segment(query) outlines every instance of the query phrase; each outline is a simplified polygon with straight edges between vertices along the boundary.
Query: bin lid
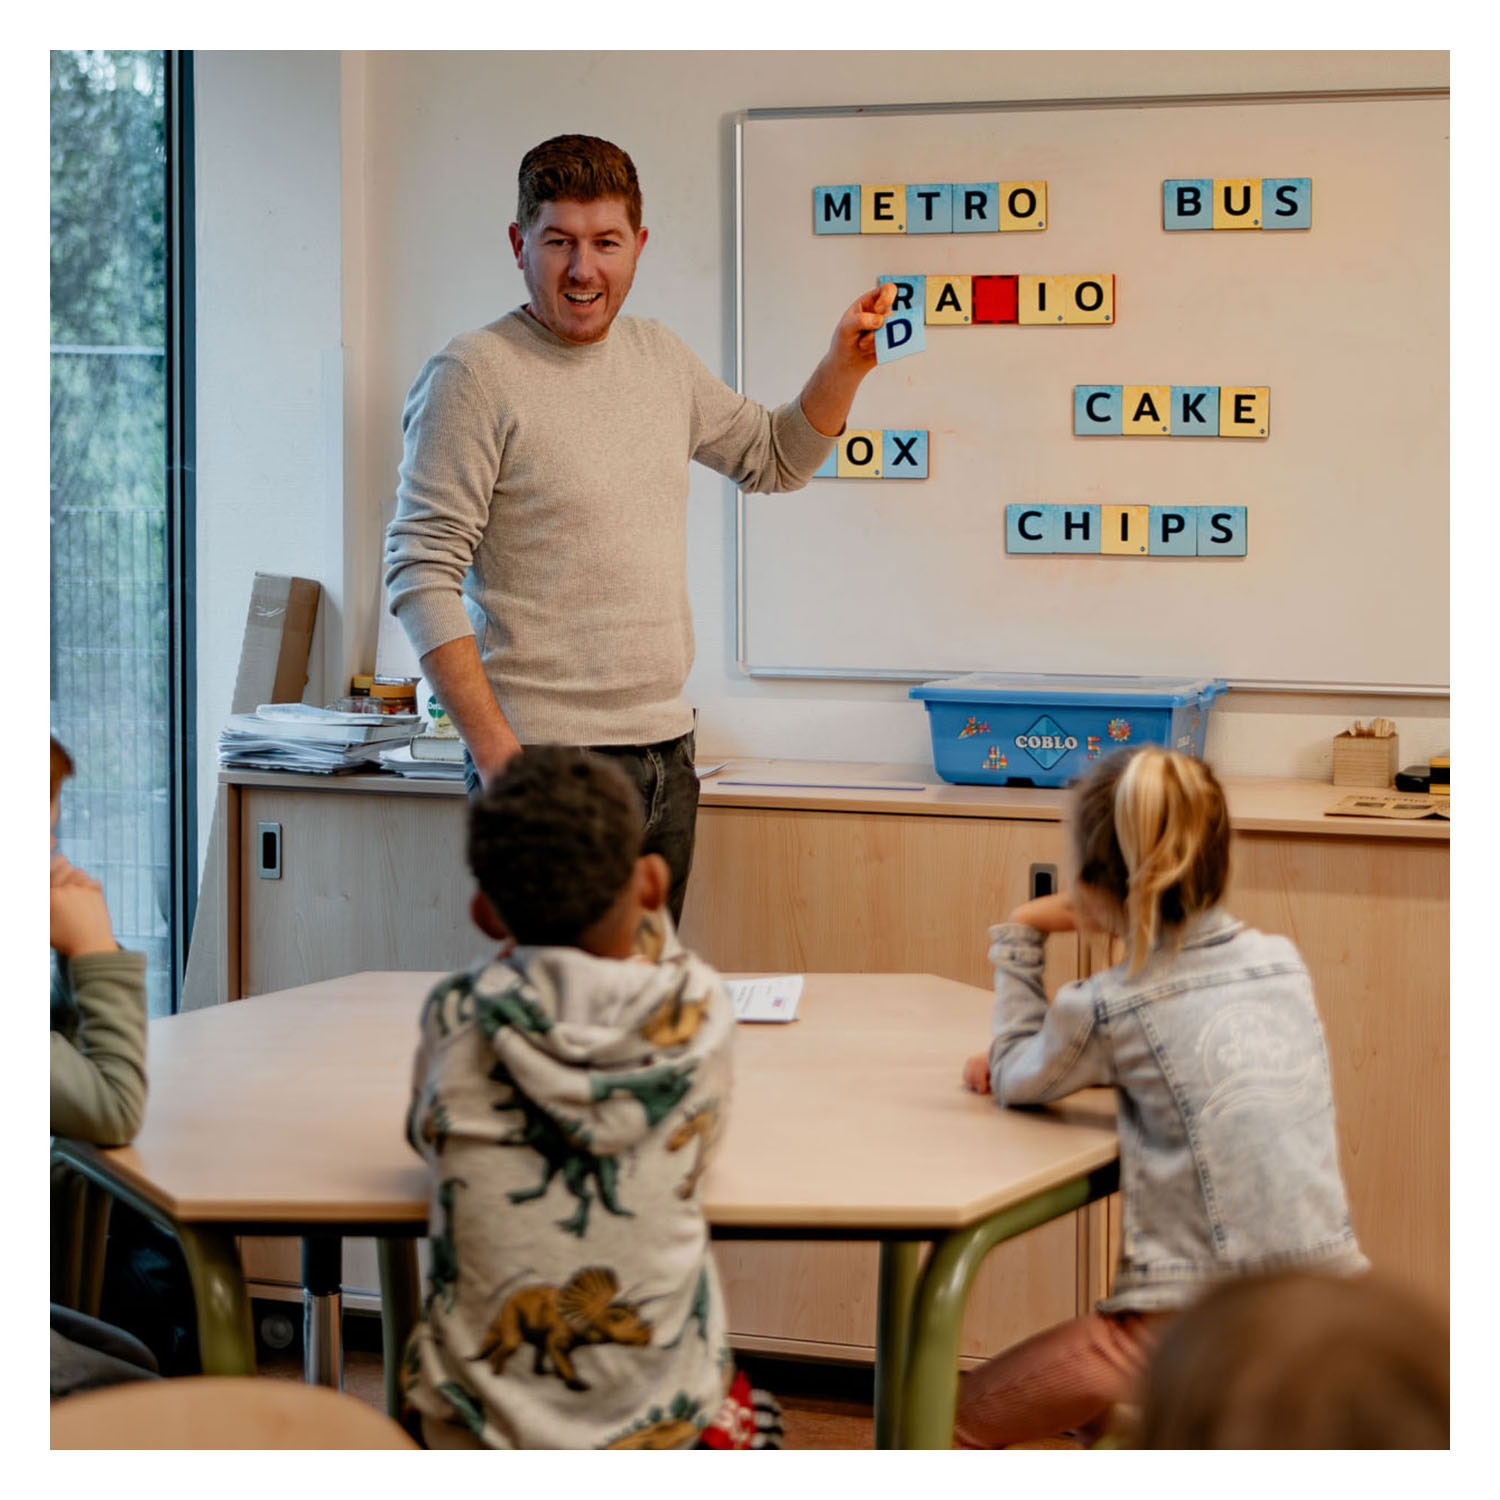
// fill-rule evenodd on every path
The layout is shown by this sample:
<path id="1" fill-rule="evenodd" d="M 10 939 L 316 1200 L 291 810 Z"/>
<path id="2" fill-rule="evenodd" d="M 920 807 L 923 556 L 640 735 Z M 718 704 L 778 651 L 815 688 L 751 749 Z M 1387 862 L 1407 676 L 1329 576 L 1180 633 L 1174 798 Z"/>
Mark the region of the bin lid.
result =
<path id="1" fill-rule="evenodd" d="M 1124 698 L 1146 707 L 1181 706 L 1201 700 L 1211 700 L 1227 690 L 1227 681 L 1217 678 L 1144 677 L 974 672 L 914 686 L 909 693 L 910 698 L 937 701 L 987 701 L 1082 706 Z"/>

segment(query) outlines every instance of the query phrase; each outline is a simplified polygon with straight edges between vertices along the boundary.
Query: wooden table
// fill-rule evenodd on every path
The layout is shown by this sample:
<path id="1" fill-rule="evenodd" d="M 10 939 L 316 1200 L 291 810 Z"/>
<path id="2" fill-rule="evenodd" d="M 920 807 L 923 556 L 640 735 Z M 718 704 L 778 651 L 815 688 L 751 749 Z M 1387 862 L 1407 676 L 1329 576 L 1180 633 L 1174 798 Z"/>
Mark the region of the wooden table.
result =
<path id="1" fill-rule="evenodd" d="M 731 1121 L 704 1186 L 705 1211 L 716 1238 L 875 1239 L 881 1244 L 876 1373 L 876 1446 L 947 1447 L 951 1439 L 960 1323 L 969 1284 L 993 1245 L 1114 1190 L 1118 1182 L 1113 1095 L 1093 1089 L 1046 1110 L 1004 1111 L 959 1086 L 961 1060 L 985 1045 L 991 1001 L 987 990 L 928 975 L 809 974 L 796 1024 L 739 1027 Z M 250 1311 L 233 1238 L 244 1233 L 302 1235 L 313 1246 L 359 1233 L 379 1240 L 388 1402 L 395 1410 L 400 1349 L 419 1311 L 414 1237 L 426 1231 L 428 1174 L 402 1135 L 420 1004 L 437 974 L 360 973 L 150 1023 L 150 1097 L 144 1126 L 133 1146 L 114 1150 L 56 1141 L 53 1151 L 97 1185 L 161 1222 L 182 1241 L 194 1285 L 206 1373 L 252 1373 L 254 1364 Z"/>

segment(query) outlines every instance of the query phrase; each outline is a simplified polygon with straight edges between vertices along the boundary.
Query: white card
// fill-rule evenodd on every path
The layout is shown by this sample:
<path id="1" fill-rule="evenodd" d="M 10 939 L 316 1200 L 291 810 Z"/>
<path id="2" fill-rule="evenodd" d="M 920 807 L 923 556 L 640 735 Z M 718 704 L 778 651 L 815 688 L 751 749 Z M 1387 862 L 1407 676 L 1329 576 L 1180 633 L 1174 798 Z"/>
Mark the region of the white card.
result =
<path id="1" fill-rule="evenodd" d="M 736 1019 L 742 1022 L 790 1022 L 796 1019 L 797 1006 L 803 986 L 803 975 L 783 975 L 745 980 L 725 980 Z"/>

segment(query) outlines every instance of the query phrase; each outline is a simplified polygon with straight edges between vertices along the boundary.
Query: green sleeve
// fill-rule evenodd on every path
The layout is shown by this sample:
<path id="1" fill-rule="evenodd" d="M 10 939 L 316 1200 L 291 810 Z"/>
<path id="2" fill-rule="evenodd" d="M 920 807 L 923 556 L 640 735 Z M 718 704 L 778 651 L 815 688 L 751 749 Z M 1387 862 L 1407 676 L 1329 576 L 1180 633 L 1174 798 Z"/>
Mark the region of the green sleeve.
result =
<path id="1" fill-rule="evenodd" d="M 72 1040 L 57 1031 L 51 1034 L 51 1133 L 107 1146 L 126 1145 L 140 1128 L 146 1101 L 146 1044 L 145 955 L 119 950 L 79 956 L 67 966 L 78 1014 L 77 1030 Z"/>

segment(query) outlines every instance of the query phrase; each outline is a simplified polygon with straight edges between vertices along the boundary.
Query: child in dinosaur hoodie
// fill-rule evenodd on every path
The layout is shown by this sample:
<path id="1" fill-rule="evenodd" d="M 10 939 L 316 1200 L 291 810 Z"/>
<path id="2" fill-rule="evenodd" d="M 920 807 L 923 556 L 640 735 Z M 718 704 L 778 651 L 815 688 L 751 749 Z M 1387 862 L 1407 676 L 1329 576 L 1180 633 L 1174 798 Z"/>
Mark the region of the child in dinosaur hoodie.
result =
<path id="1" fill-rule="evenodd" d="M 567 1448 L 779 1446 L 776 1406 L 733 1370 L 720 1291 L 700 1200 L 700 1181 L 728 1104 L 733 1016 L 721 979 L 677 941 L 665 908 L 669 871 L 660 855 L 641 853 L 645 817 L 629 779 L 606 759 L 561 746 L 526 749 L 471 805 L 468 858 L 478 886 L 470 908 L 477 927 L 502 943 L 498 951 L 440 983 L 425 1002 L 407 1135 L 432 1168 L 431 1270 L 424 1314 L 407 1347 L 403 1372 L 408 1429 L 429 1447 Z"/>

